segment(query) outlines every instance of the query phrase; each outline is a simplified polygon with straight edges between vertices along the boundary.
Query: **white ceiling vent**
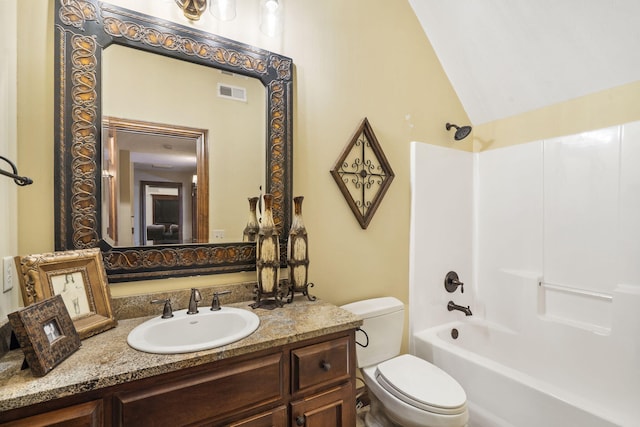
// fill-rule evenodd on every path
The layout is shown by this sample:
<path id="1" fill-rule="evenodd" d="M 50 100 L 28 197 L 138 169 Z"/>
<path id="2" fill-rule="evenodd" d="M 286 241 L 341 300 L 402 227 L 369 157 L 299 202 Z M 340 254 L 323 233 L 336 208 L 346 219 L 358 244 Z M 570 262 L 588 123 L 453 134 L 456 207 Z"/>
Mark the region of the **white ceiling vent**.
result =
<path id="1" fill-rule="evenodd" d="M 218 83 L 218 96 L 224 98 L 245 102 L 247 101 L 246 92 L 246 88 L 241 87 L 233 86 L 226 84 Z"/>

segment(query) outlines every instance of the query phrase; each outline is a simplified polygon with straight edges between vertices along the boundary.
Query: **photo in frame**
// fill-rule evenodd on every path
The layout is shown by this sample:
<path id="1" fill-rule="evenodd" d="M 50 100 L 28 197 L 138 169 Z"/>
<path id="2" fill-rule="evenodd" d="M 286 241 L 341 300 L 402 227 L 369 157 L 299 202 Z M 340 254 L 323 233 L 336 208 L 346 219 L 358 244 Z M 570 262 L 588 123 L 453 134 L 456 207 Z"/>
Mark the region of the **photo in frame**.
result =
<path id="1" fill-rule="evenodd" d="M 75 328 L 61 295 L 54 296 L 35 303 L 8 315 L 9 321 L 24 354 L 27 362 L 34 376 L 43 376 L 77 350 L 80 346 L 80 337 Z"/>
<path id="2" fill-rule="evenodd" d="M 16 257 L 16 262 L 22 295 L 25 306 L 44 300 L 55 295 L 60 295 L 76 329 L 81 339 L 87 338 L 116 326 L 117 322 L 113 314 L 109 289 L 101 253 L 98 248 L 29 255 L 21 257 Z"/>

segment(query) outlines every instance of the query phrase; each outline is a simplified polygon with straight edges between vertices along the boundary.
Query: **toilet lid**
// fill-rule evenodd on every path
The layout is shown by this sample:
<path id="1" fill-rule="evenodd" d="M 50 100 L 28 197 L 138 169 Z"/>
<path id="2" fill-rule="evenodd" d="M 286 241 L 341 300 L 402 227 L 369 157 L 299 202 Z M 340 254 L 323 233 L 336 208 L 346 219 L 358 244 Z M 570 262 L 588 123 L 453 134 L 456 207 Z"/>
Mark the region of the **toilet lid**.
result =
<path id="1" fill-rule="evenodd" d="M 424 360 L 409 354 L 405 354 L 386 361 L 378 365 L 375 374 L 379 384 L 397 398 L 408 404 L 429 412 L 448 415 L 461 413 L 466 407 L 466 394 L 461 386 L 448 374 L 436 366 Z"/>

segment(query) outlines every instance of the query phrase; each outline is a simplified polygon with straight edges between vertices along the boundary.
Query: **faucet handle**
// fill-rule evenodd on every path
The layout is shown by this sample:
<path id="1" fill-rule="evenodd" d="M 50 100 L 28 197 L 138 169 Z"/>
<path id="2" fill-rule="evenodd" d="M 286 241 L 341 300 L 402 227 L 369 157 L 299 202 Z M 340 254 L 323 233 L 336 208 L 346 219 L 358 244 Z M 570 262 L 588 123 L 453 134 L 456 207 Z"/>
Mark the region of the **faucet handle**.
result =
<path id="1" fill-rule="evenodd" d="M 210 311 L 218 311 L 222 308 L 221 307 L 219 299 L 219 295 L 231 294 L 231 290 L 225 290 L 227 291 L 214 292 L 214 294 Z"/>
<path id="2" fill-rule="evenodd" d="M 151 304 L 159 304 L 163 303 L 164 304 L 163 313 L 161 317 L 161 318 L 165 319 L 173 317 L 172 308 L 171 304 L 170 299 L 166 298 L 168 299 L 155 299 L 150 301 Z"/>
<path id="3" fill-rule="evenodd" d="M 447 292 L 452 293 L 456 290 L 459 285 L 462 293 L 464 293 L 464 283 L 459 281 L 459 278 L 456 272 L 450 270 L 445 277 L 444 284 L 445 288 Z"/>

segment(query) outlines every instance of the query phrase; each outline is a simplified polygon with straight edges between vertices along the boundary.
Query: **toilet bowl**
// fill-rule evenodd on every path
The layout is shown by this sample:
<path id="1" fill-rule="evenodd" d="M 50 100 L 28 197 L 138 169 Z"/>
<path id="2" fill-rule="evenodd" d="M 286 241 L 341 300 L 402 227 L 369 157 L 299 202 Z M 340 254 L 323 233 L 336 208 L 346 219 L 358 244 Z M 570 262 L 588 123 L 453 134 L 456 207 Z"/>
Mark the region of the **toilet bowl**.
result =
<path id="1" fill-rule="evenodd" d="M 366 347 L 356 346 L 358 366 L 361 370 L 364 381 L 372 397 L 372 406 L 365 420 L 366 426 L 381 427 L 397 425 L 405 427 L 463 427 L 467 425 L 468 415 L 465 392 L 455 379 L 439 368 L 424 360 L 409 354 L 399 355 L 404 319 L 404 307 L 401 301 L 391 297 L 384 297 L 351 303 L 341 307 L 361 317 L 363 321 L 362 329 L 368 338 Z"/>
<path id="2" fill-rule="evenodd" d="M 405 354 L 383 362 L 379 365 L 363 368 L 362 373 L 366 384 L 384 408 L 385 414 L 396 424 L 406 427 L 464 427 L 468 421 L 468 413 L 466 403 L 466 394 L 460 385 L 451 377 L 439 368 L 423 360 L 411 355 Z"/>

